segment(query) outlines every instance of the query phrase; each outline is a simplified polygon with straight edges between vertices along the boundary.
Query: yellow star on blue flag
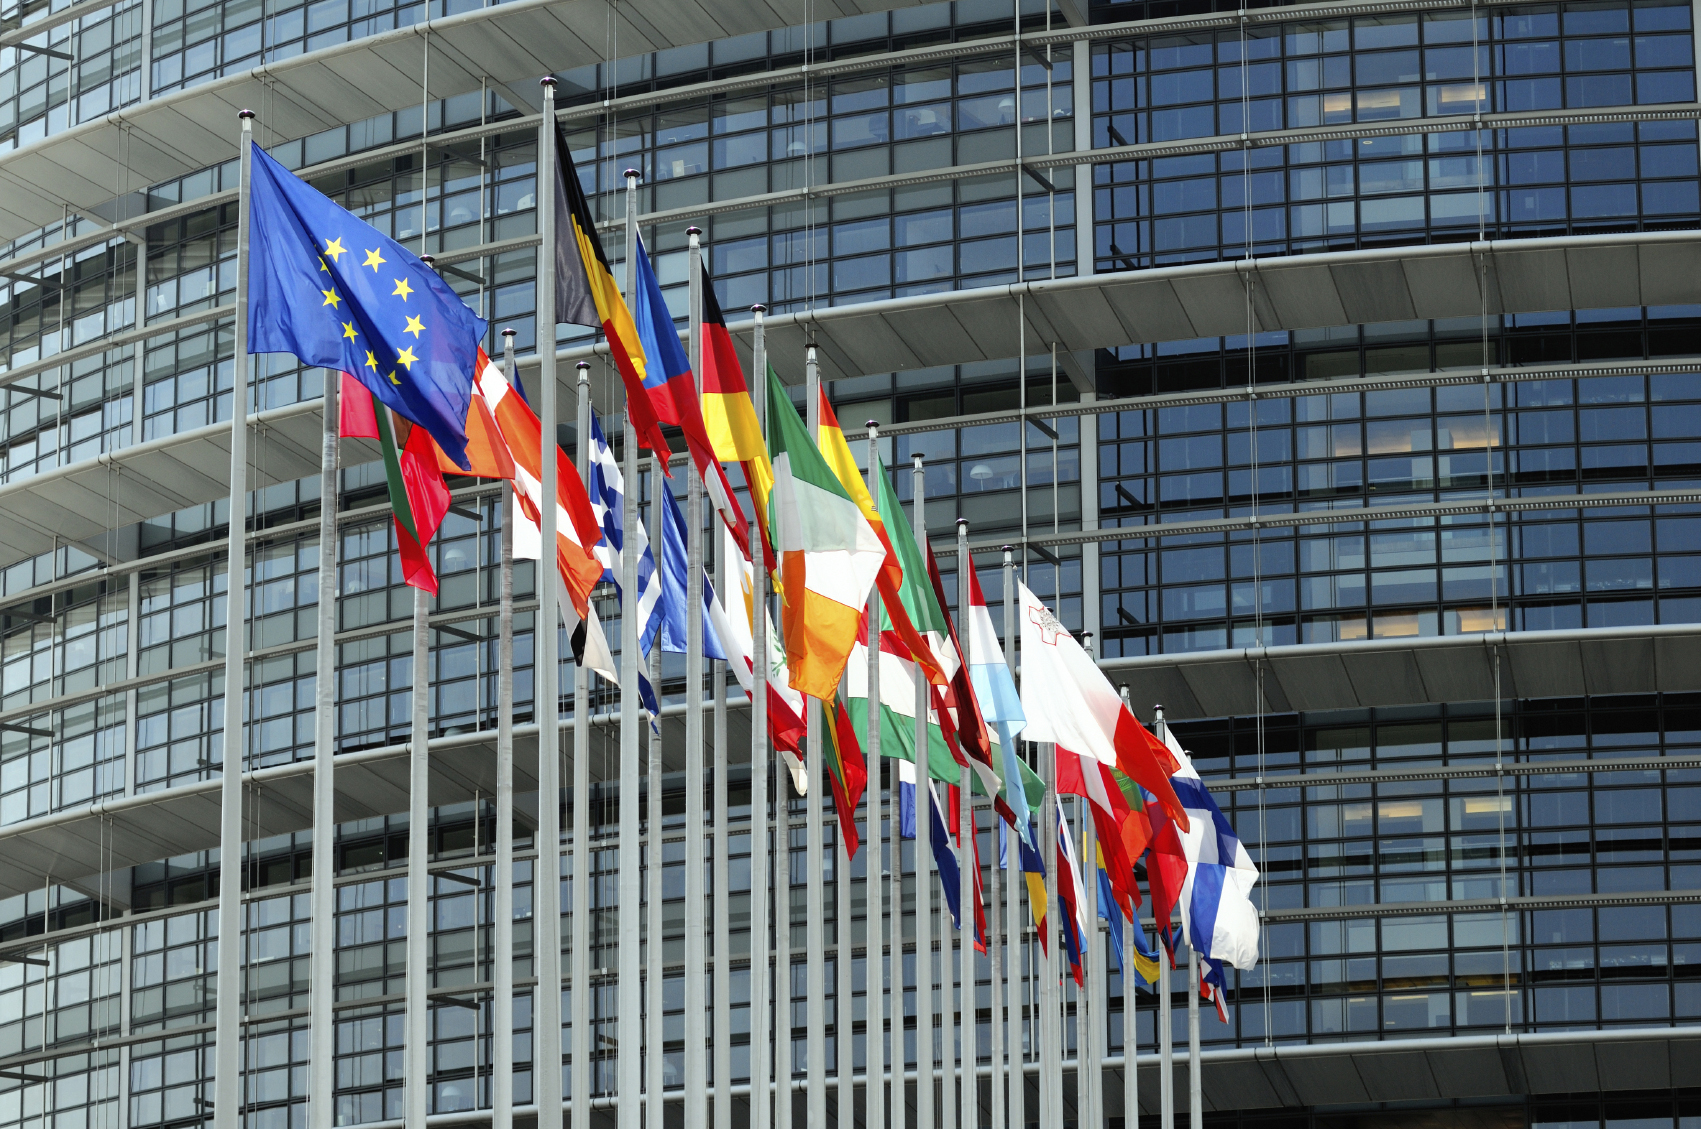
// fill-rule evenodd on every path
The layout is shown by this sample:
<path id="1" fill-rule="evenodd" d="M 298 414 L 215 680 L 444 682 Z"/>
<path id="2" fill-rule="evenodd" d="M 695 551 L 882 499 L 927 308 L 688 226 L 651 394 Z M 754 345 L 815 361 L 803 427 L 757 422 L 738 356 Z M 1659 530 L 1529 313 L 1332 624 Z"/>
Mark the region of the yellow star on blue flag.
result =
<path id="1" fill-rule="evenodd" d="M 426 430 L 456 465 L 467 468 L 465 427 L 480 343 L 487 327 L 442 278 L 408 250 L 296 177 L 256 145 L 252 151 L 248 316 L 250 353 L 289 352 L 305 363 L 352 374 L 387 407 Z"/>

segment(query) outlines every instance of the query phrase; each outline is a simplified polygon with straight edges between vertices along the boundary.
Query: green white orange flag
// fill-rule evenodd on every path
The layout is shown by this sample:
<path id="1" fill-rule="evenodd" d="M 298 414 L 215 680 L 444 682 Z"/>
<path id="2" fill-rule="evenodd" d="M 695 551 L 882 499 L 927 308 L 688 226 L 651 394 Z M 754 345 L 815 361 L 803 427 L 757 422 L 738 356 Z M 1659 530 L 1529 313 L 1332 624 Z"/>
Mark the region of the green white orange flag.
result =
<path id="1" fill-rule="evenodd" d="M 920 662 L 930 682 L 944 686 L 950 681 L 934 656 L 931 644 L 920 636 L 905 610 L 900 595 L 905 572 L 884 522 L 867 488 L 862 474 L 824 390 L 820 393 L 818 444 L 822 455 L 870 524 L 884 547 L 885 557 L 877 579 L 883 607 L 890 621 L 890 629 L 909 645 L 912 653 Z"/>
<path id="2" fill-rule="evenodd" d="M 820 454 L 787 395 L 771 375 L 767 379 L 769 449 L 774 475 L 769 521 L 782 584 L 783 602 L 782 623 L 792 688 L 828 703 L 836 692 L 855 641 L 866 601 L 885 558 L 885 549 L 862 512 Z"/>

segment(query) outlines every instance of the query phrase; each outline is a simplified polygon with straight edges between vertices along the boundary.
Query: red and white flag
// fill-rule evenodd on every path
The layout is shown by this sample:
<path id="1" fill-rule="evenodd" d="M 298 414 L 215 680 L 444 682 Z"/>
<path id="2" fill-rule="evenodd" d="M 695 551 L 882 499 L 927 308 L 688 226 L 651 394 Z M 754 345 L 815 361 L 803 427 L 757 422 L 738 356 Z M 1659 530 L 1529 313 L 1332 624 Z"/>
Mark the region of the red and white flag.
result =
<path id="1" fill-rule="evenodd" d="M 1153 795 L 1183 831 L 1189 826 L 1188 817 L 1168 778 L 1180 767 L 1172 754 L 1135 719 L 1113 686 L 1082 647 L 1026 585 L 1018 582 L 1021 620 L 1021 700 L 1027 723 L 1022 736 L 1030 742 L 1054 742 L 1059 748 L 1119 769 Z"/>

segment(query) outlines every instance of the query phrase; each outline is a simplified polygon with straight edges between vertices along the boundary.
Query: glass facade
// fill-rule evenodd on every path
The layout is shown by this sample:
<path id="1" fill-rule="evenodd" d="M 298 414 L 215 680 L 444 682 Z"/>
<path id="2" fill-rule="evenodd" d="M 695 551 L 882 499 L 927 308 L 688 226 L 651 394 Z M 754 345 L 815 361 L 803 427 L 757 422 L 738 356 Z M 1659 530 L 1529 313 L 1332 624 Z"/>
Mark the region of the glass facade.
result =
<path id="1" fill-rule="evenodd" d="M 700 226 L 718 300 L 736 325 L 757 302 L 776 315 L 1095 273 L 1452 242 L 1700 228 L 1692 8 L 1662 0 L 1597 0 L 1331 15 L 1160 0 L 1091 6 L 1089 29 L 1027 0 L 1017 54 L 1008 3 L 958 0 L 656 51 L 558 76 L 568 146 L 599 219 L 624 215 L 623 170 L 639 169 L 643 231 L 670 309 L 686 312 L 686 227 Z M 1031 356 L 844 377 L 826 387 L 842 422 L 878 421 L 901 501 L 914 505 L 918 455 L 926 526 L 942 548 L 963 519 L 979 543 L 1081 535 L 1018 554 L 1028 584 L 1108 662 L 1217 650 L 1541 630 L 1669 628 L 1701 622 L 1701 502 L 1567 508 L 1569 495 L 1701 489 L 1701 304 L 1486 315 L 1129 344 L 1064 357 L 1030 336 Z M 1253 899 L 1268 916 L 1261 967 L 1229 976 L 1229 1024 L 1203 1023 L 1210 1050 L 1525 1032 L 1598 1032 L 1701 1023 L 1701 697 L 1646 695 L 1438 703 L 1182 721 L 1175 728 L 1263 873 Z M 474 742 L 495 731 L 500 499 L 468 479 L 430 552 L 439 575 L 428 670 L 418 672 L 381 467 L 341 470 L 335 669 L 316 669 L 319 479 L 269 485 L 251 499 L 244 767 L 256 772 L 244 887 L 245 1125 L 306 1129 L 311 884 L 335 884 L 335 1124 L 360 1126 L 403 1116 L 408 817 L 395 811 L 338 826 L 336 874 L 314 875 L 308 834 L 269 807 L 267 785 L 313 757 L 316 686 L 333 680 L 338 753 L 378 757 L 408 742 L 412 688 L 427 685 L 433 739 Z M 224 770 L 227 499 L 206 499 L 0 569 L 0 846 L 122 801 L 205 793 Z M 0 505 L 145 444 L 184 442 L 233 417 L 236 166 L 227 162 L 163 183 L 116 183 L 112 219 L 76 216 L 11 240 L 0 277 Z M 0 945 L 43 964 L 0 962 L 0 1129 L 179 1129 L 210 1117 L 220 875 L 216 852 L 195 849 L 0 900 Z M 813 873 L 801 797 L 760 795 L 736 739 L 725 787 L 725 844 L 686 822 L 688 781 L 669 759 L 659 833 L 635 865 L 660 868 L 661 934 L 643 943 L 660 988 L 664 1087 L 684 1093 L 687 979 L 700 977 L 714 1039 L 730 1048 L 730 1086 L 750 1083 L 752 854 L 768 850 L 793 955 L 777 1053 L 804 1077 L 809 958 L 825 961 L 827 1060 L 846 1042 L 860 1072 L 874 1037 L 916 1065 L 918 987 L 975 1026 L 984 1063 L 997 1010 L 985 957 L 975 984 L 917 984 L 914 842 L 896 865 L 908 951 L 882 954 L 892 923 L 868 921 L 867 852 L 846 863 L 831 827 Z M 590 827 L 567 829 L 564 872 L 587 850 L 591 983 L 563 987 L 564 1063 L 538 1065 L 533 1046 L 533 830 L 516 828 L 514 954 L 495 954 L 492 797 L 436 808 L 429 822 L 430 1112 L 471 1117 L 492 1105 L 494 961 L 515 965 L 515 1104 L 533 1102 L 533 1073 L 586 1056 L 595 1099 L 616 1097 L 621 1030 L 619 936 L 620 906 L 616 756 L 593 755 Z M 294 138 L 260 137 L 282 161 L 381 231 L 439 256 L 457 290 L 528 359 L 537 352 L 536 131 L 494 86 Z M 0 162 L 119 109 L 479 5 L 148 0 L 20 8 L 0 54 Z M 1413 1113 L 1536 1126 L 1696 1129 L 1701 1097 L 1683 1090 L 1532 1095 Z M 727 913 L 727 982 L 686 966 L 686 845 L 703 834 L 710 907 Z M 250 411 L 306 411 L 322 394 L 324 371 L 265 356 L 252 366 Z M 534 573 L 519 563 L 515 722 L 533 718 Z M 1374 508 L 1494 497 L 1550 500 L 1520 514 L 1377 519 Z M 1031 1065 L 1037 1058 L 1034 944 L 1006 954 L 1030 976 L 1004 1028 Z M 1244 532 L 1164 535 L 1164 524 L 1315 511 L 1318 520 Z M 555 691 L 609 739 L 617 694 L 598 683 L 580 703 L 564 668 Z M 1212 1124 L 1335 1126 L 1347 1112 L 1212 1112 Z M 1120 978 L 1097 1017 L 1109 1054 L 1125 1053 Z M 1066 1058 L 1085 1054 L 1076 989 L 1065 987 Z M 751 842 L 752 800 L 785 824 L 771 846 Z M 903 1016 L 883 1032 L 869 1012 L 889 978 Z M 1005 882 L 996 837 L 982 828 L 983 885 Z M 995 553 L 979 557 L 988 603 L 1008 595 Z M 665 658 L 663 705 L 683 702 L 684 661 Z M 1157 1013 L 1141 995 L 1137 1052 L 1151 1054 Z M 590 1031 L 571 1030 L 570 990 L 589 993 Z M 619 604 L 603 593 L 598 614 L 618 642 Z M 803 890 L 818 878 L 826 912 L 812 922 Z M 560 326 L 556 346 L 588 346 L 592 331 Z M 773 356 L 783 379 L 800 380 L 801 356 Z M 625 245 L 612 229 L 605 245 L 618 277 Z"/>

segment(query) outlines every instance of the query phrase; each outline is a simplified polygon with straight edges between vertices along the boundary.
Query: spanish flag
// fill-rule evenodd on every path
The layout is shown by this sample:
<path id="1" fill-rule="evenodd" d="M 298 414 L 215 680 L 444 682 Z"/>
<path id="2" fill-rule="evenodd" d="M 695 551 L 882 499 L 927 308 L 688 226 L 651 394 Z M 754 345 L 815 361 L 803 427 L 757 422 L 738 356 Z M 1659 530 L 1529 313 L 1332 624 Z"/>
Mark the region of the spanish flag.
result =
<path id="1" fill-rule="evenodd" d="M 557 154 L 554 217 L 556 288 L 555 322 L 600 328 L 606 337 L 626 390 L 627 404 L 640 445 L 658 455 L 665 470 L 670 453 L 644 383 L 647 361 L 637 327 L 614 278 L 595 229 L 595 224 L 562 131 L 557 127 L 555 133 Z M 540 347 L 552 347 L 553 332 L 539 332 Z"/>

